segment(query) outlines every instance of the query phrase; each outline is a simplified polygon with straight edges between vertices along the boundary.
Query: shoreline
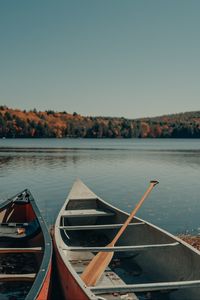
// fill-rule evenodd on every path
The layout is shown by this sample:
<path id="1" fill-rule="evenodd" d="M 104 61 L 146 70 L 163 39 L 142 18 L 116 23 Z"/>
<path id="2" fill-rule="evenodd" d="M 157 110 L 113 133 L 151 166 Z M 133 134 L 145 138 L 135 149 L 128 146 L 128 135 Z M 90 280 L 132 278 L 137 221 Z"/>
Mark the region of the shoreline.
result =
<path id="1" fill-rule="evenodd" d="M 195 236 L 188 234 L 180 234 L 182 235 L 178 235 L 178 238 L 182 239 L 184 241 L 195 248 L 200 251 L 200 236 Z"/>

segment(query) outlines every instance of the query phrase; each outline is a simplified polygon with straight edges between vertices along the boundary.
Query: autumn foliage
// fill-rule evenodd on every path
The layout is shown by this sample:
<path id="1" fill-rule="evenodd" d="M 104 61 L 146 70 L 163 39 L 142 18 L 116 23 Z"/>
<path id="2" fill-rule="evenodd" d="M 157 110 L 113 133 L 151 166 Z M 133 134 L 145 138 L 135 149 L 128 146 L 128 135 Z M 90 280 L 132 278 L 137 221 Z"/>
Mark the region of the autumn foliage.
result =
<path id="1" fill-rule="evenodd" d="M 88 117 L 82 116 L 76 113 L 71 114 L 66 112 L 55 112 L 51 110 L 42 112 L 35 109 L 30 111 L 24 111 L 16 109 L 12 109 L 5 106 L 0 106 L 0 137 L 16 138 L 35 137 L 58 137 L 56 138 L 69 137 L 98 138 L 200 138 L 200 112 L 189 112 L 152 118 L 134 119 L 103 117 Z"/>

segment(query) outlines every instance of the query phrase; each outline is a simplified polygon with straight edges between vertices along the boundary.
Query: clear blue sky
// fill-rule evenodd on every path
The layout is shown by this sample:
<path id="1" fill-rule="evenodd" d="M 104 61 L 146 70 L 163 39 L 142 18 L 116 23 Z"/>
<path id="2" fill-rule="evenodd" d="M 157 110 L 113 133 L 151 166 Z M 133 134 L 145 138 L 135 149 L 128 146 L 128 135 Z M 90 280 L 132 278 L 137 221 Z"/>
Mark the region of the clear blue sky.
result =
<path id="1" fill-rule="evenodd" d="M 0 0 L 0 103 L 12 107 L 27 109 L 36 108 L 40 110 L 53 109 L 58 111 L 63 110 L 89 115 L 122 116 L 132 118 L 146 116 L 152 116 L 176 112 L 200 110 L 200 1 L 188 0 L 169 0 L 165 1 L 145 0 L 53 0 Z"/>

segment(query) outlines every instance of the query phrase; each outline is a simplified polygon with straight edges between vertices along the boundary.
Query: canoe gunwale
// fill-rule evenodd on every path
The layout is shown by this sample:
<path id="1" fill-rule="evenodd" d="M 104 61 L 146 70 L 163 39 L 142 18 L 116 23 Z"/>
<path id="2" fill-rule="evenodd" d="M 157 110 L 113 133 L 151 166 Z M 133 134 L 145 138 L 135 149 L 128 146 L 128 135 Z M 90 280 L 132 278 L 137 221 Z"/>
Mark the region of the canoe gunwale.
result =
<path id="1" fill-rule="evenodd" d="M 63 248 L 63 250 L 83 252 L 85 251 L 86 252 L 116 252 L 131 251 L 135 251 L 155 248 L 168 247 L 174 247 L 179 245 L 178 241 L 173 243 L 165 244 L 156 244 L 142 245 L 128 246 L 124 246 L 106 247 L 69 247 Z"/>
<path id="2" fill-rule="evenodd" d="M 26 300 L 37 300 L 46 278 L 51 267 L 52 251 L 52 243 L 50 235 L 48 231 L 47 226 L 39 210 L 31 193 L 28 189 L 26 189 L 19 193 L 0 204 L 0 211 L 4 209 L 16 201 L 16 204 L 20 204 L 20 200 L 16 200 L 17 196 L 18 196 L 23 193 L 28 193 L 29 197 L 29 201 L 25 202 L 26 201 L 22 201 L 23 204 L 28 203 L 26 204 L 30 203 L 36 216 L 36 218 L 39 223 L 44 240 L 44 245 L 42 263 L 41 261 L 40 267 L 36 275 L 35 279 L 31 288 L 25 299 Z"/>
<path id="3" fill-rule="evenodd" d="M 26 300 L 33 300 L 37 299 L 38 294 L 39 295 L 43 285 L 48 274 L 49 269 L 51 268 L 52 248 L 52 243 L 50 235 L 48 231 L 47 226 L 37 206 L 31 193 L 29 192 L 31 204 L 36 215 L 42 231 L 44 239 L 44 252 L 42 262 L 39 269 L 35 280 L 33 285 L 26 298 Z"/>
<path id="4" fill-rule="evenodd" d="M 103 286 L 92 287 L 91 285 L 90 289 L 96 293 L 98 295 L 110 292 L 110 293 L 119 292 L 139 292 L 160 291 L 170 291 L 179 289 L 200 287 L 200 280 L 193 280 L 189 281 L 184 281 L 164 282 L 147 283 L 143 284 L 132 284 L 113 286 Z"/>

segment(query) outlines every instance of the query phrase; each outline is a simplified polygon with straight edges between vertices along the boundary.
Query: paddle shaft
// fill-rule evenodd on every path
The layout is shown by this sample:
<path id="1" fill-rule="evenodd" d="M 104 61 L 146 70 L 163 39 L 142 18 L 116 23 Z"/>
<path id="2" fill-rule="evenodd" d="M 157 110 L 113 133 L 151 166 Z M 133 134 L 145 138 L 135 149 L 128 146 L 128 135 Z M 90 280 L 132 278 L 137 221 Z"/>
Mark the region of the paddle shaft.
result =
<path id="1" fill-rule="evenodd" d="M 129 216 L 114 238 L 110 244 L 114 246 L 115 244 L 123 233 L 135 215 L 136 213 L 139 209 L 149 194 L 156 184 L 158 184 L 158 181 L 152 181 L 151 180 L 150 185 L 140 200 L 136 206 L 130 214 Z"/>
<path id="2" fill-rule="evenodd" d="M 95 256 L 93 258 L 85 269 L 81 275 L 81 277 L 84 282 L 87 286 L 95 286 L 97 282 L 100 278 L 112 259 L 114 252 L 109 252 L 109 253 L 101 251 Z M 151 180 L 150 185 L 145 193 L 139 202 L 129 216 L 117 234 L 112 241 L 112 242 L 107 245 L 107 247 L 114 247 L 115 244 L 123 233 L 126 228 L 148 195 L 156 184 L 158 184 L 158 181 L 152 181 Z"/>

